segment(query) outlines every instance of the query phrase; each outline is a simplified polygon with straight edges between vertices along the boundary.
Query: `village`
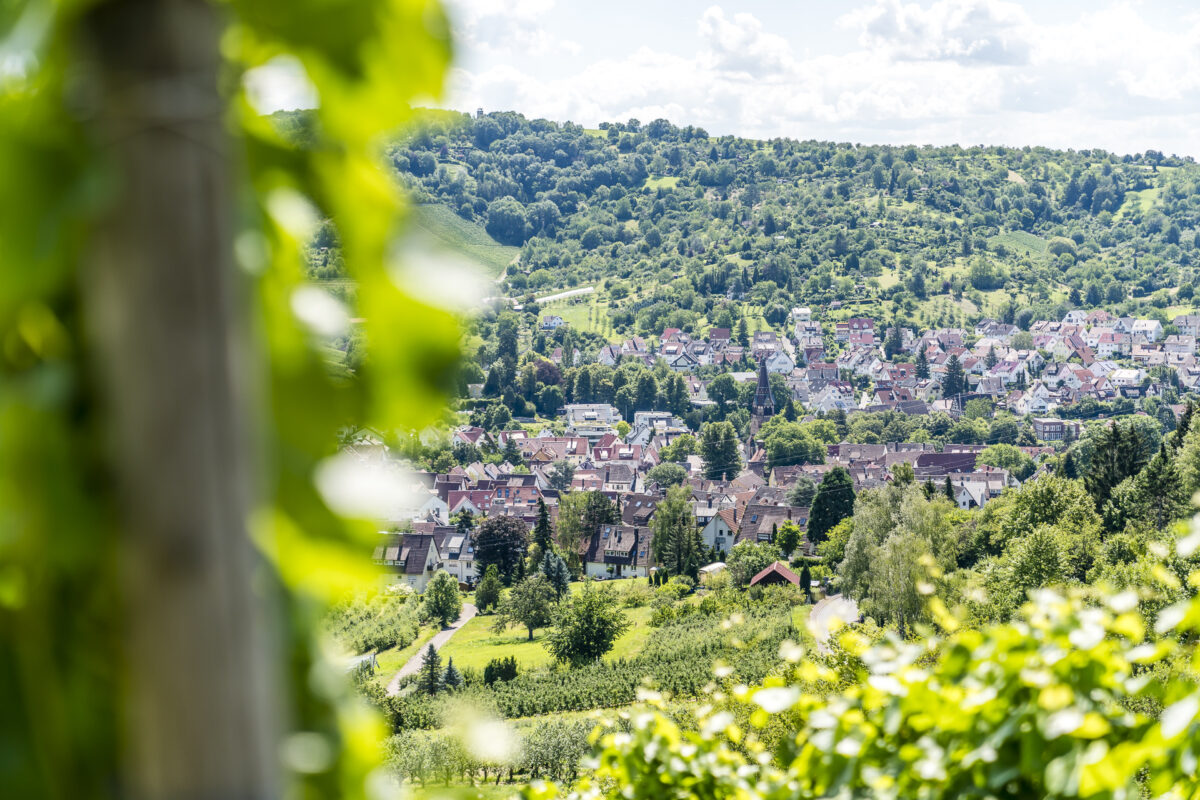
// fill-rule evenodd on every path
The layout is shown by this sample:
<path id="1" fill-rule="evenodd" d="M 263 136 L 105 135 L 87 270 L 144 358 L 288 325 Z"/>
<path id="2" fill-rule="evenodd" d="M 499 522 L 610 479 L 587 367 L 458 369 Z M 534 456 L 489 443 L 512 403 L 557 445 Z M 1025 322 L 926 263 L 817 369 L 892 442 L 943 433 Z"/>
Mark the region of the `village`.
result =
<path id="1" fill-rule="evenodd" d="M 1087 406 L 1141 415 L 1146 400 L 1195 388 L 1200 376 L 1195 357 L 1200 315 L 1179 316 L 1168 326 L 1155 319 L 1116 318 L 1104 311 L 1071 311 L 1060 321 L 1036 321 L 1028 331 L 994 319 L 982 319 L 971 329 L 883 329 L 872 319 L 854 318 L 822 323 L 807 307 L 792 311 L 790 336 L 767 330 L 755 332 L 744 347 L 732 340 L 730 329 L 713 328 L 701 339 L 671 328 L 649 343 L 640 336 L 600 349 L 596 362 L 609 367 L 636 360 L 684 374 L 692 408 L 712 406 L 700 374 L 723 368 L 738 384 L 753 384 L 748 435 L 737 441 L 738 467 L 714 479 L 698 452 L 679 457 L 671 445 L 699 433 L 670 411 L 636 410 L 628 420 L 609 403 L 567 403 L 554 427 L 528 425 L 493 431 L 465 424 L 452 432 L 452 442 L 464 452 L 494 454 L 441 472 L 410 470 L 369 435 L 350 446 L 355 455 L 403 474 L 411 489 L 386 520 L 374 559 L 392 581 L 420 590 L 440 568 L 468 587 L 478 580 L 471 529 L 476 521 L 497 516 L 517 517 L 532 531 L 542 509 L 556 523 L 560 497 L 569 492 L 600 492 L 617 506 L 620 523 L 598 525 L 579 542 L 580 573 L 594 579 L 646 577 L 655 570 L 651 545 L 653 516 L 667 489 L 651 473 L 662 463 L 678 463 L 690 495 L 692 516 L 714 570 L 737 543 L 772 541 L 781 524 L 793 523 L 806 535 L 810 508 L 789 502 L 799 481 L 819 485 L 831 470 L 844 469 L 856 492 L 886 485 L 899 471 L 946 494 L 961 509 L 981 508 L 1006 490 L 1045 473 L 1043 462 L 1080 437 Z M 985 407 L 987 415 L 1015 419 L 1010 440 L 1038 468 L 1026 475 L 978 460 L 997 439 L 974 443 L 896 441 L 824 443 L 823 458 L 773 464 L 757 431 L 781 409 L 771 385 L 781 377 L 786 383 L 791 414 L 796 421 L 852 420 L 854 415 L 887 412 L 954 420 Z M 545 314 L 538 325 L 545 332 L 563 327 L 561 318 Z M 1160 414 L 1180 415 L 1183 405 L 1157 402 Z M 804 535 L 796 554 L 813 556 L 814 544 Z"/>

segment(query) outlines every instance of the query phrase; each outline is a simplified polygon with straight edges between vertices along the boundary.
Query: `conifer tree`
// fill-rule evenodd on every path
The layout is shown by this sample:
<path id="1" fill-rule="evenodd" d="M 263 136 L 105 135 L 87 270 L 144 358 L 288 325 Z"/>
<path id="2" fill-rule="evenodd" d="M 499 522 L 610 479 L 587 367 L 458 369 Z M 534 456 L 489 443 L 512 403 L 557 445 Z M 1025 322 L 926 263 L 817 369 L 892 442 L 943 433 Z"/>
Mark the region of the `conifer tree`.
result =
<path id="1" fill-rule="evenodd" d="M 442 679 L 442 683 L 445 689 L 450 690 L 460 689 L 463 684 L 463 678 L 461 674 L 454 665 L 452 657 L 448 659 L 447 666 Z"/>
<path id="2" fill-rule="evenodd" d="M 947 368 L 946 375 L 943 385 L 943 397 L 947 399 L 953 399 L 964 392 L 966 387 L 963 371 L 957 355 L 951 355 L 948 359 L 946 364 Z"/>
<path id="3" fill-rule="evenodd" d="M 1088 472 L 1084 479 L 1085 486 L 1099 508 L 1104 505 L 1117 485 L 1140 472 L 1145 462 L 1140 437 L 1132 425 L 1114 422 L 1111 426 L 1103 430 L 1095 442 Z"/>
<path id="4" fill-rule="evenodd" d="M 925 348 L 926 347 L 922 346 L 918 348 L 918 353 L 915 368 L 915 374 L 918 379 L 927 379 L 929 376 L 928 360 Z"/>
<path id="5" fill-rule="evenodd" d="M 543 499 L 539 497 L 538 502 L 538 515 L 533 531 L 533 542 L 544 553 L 548 553 L 554 548 L 553 532 L 547 508 Z"/>
<path id="6" fill-rule="evenodd" d="M 425 651 L 419 676 L 418 685 L 419 691 L 432 696 L 436 694 L 441 690 L 443 676 L 440 655 L 431 642 Z"/>
<path id="7" fill-rule="evenodd" d="M 555 552 L 548 550 L 544 555 L 540 567 L 541 571 L 553 587 L 559 600 L 566 595 L 570 588 L 570 572 L 564 560 Z"/>
<path id="8" fill-rule="evenodd" d="M 819 486 L 811 507 L 808 528 L 808 537 L 811 542 L 817 543 L 825 540 L 827 533 L 843 519 L 852 515 L 855 498 L 852 478 L 844 467 L 836 467 L 825 474 Z"/>
<path id="9" fill-rule="evenodd" d="M 1160 446 L 1160 450 L 1150 461 L 1137 478 L 1137 499 L 1144 510 L 1148 521 L 1156 530 L 1163 530 L 1168 524 L 1185 515 L 1188 506 L 1186 492 L 1182 480 L 1171 453 L 1164 442 Z"/>
<path id="10" fill-rule="evenodd" d="M 949 475 L 946 475 L 943 487 L 943 493 L 947 499 L 953 502 L 955 499 L 952 483 Z"/>

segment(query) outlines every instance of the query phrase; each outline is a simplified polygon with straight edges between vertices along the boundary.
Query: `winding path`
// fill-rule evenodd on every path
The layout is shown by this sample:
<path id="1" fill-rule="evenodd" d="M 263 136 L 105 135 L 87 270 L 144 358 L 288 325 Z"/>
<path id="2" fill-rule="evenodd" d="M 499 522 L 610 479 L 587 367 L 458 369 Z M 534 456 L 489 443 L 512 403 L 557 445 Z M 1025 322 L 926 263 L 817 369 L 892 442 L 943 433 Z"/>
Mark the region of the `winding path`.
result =
<path id="1" fill-rule="evenodd" d="M 464 602 L 460 616 L 454 624 L 438 632 L 429 642 L 436 650 L 440 650 L 443 646 L 457 631 L 477 614 L 477 608 L 472 604 Z M 423 658 L 427 648 L 423 646 L 392 678 L 387 687 L 387 695 L 394 696 L 399 693 L 399 686 L 402 679 L 416 673 L 422 665 Z"/>

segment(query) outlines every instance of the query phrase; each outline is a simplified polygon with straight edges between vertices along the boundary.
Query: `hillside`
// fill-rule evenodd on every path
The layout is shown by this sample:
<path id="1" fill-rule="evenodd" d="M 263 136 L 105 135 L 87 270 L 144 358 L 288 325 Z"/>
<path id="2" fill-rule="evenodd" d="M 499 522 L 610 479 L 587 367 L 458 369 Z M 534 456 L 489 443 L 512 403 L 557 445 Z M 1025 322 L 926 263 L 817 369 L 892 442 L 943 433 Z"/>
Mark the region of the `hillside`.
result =
<path id="1" fill-rule="evenodd" d="M 465 220 L 443 205 L 434 203 L 415 206 L 410 221 L 416 229 L 435 238 L 440 245 L 466 257 L 493 277 L 499 277 L 505 269 L 519 254 L 519 248 L 500 244 L 478 225 Z"/>
<path id="2" fill-rule="evenodd" d="M 777 139 L 769 141 L 709 136 L 702 130 L 659 121 L 605 124 L 599 132 L 499 112 L 477 119 L 450 112 L 429 112 L 422 127 L 392 146 L 390 159 L 419 201 L 442 207 L 430 214 L 454 230 L 460 221 L 521 252 L 522 270 L 506 276 L 513 295 L 597 284 L 610 320 L 592 325 L 605 333 L 655 332 L 668 325 L 686 329 L 725 320 L 721 310 L 734 301 L 733 314 L 762 315 L 768 324 L 780 324 L 795 303 L 824 305 L 840 300 L 847 315 L 891 301 L 893 312 L 928 324 L 962 322 L 983 314 L 1055 317 L 1072 304 L 1103 305 L 1124 313 L 1190 305 L 1200 239 L 1200 169 L 1194 162 L 1152 152 L 1124 157 L 1100 151 L 1058 151 L 1041 148 L 886 147 Z M 461 235 L 476 257 L 503 260 L 492 247 Z"/>

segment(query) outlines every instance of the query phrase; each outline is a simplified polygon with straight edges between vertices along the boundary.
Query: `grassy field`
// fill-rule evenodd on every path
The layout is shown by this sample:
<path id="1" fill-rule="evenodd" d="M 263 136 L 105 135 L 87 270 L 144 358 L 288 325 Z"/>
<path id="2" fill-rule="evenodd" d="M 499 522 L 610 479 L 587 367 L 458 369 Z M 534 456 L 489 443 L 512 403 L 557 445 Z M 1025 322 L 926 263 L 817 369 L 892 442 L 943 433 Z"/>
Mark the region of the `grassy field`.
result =
<path id="1" fill-rule="evenodd" d="M 481 227 L 463 219 L 448 207 L 438 204 L 424 204 L 413 209 L 412 224 L 450 249 L 461 254 L 477 264 L 493 277 L 497 277 L 519 255 L 519 248 L 500 244 Z"/>
<path id="2" fill-rule="evenodd" d="M 491 629 L 496 620 L 494 615 L 476 617 L 466 624 L 440 651 L 444 658 L 453 658 L 457 667 L 481 670 L 494 658 L 514 656 L 521 668 L 548 665 L 552 659 L 542 643 L 546 630 L 536 629 L 533 641 L 529 641 L 526 629 L 509 628 L 498 634 Z M 639 653 L 646 643 L 651 630 L 648 624 L 650 608 L 644 607 L 624 611 L 633 625 L 617 642 L 607 658 L 627 658 Z"/>
<path id="3" fill-rule="evenodd" d="M 1140 209 L 1143 214 L 1151 209 L 1159 199 L 1161 192 L 1161 187 L 1152 187 L 1144 190 L 1127 192 L 1121 206 L 1114 215 L 1114 220 L 1121 220 L 1128 210 L 1136 206 Z"/>
<path id="4" fill-rule="evenodd" d="M 989 237 L 989 246 L 1002 245 L 1010 251 L 1035 257 L 1041 257 L 1046 254 L 1047 242 L 1039 236 L 1023 231 L 1012 231 Z"/>
<path id="5" fill-rule="evenodd" d="M 547 313 L 559 315 L 574 329 L 598 334 L 605 337 L 611 342 L 621 340 L 613 328 L 609 314 L 609 301 L 597 293 L 587 295 L 577 296 L 539 306 Z"/>
<path id="6" fill-rule="evenodd" d="M 378 667 L 375 674 L 375 681 L 385 686 L 399 670 L 429 642 L 438 630 L 432 627 L 422 627 L 416 639 L 405 648 L 392 648 L 377 654 L 377 661 Z"/>
<path id="7" fill-rule="evenodd" d="M 671 189 L 675 188 L 679 181 L 679 177 L 675 176 L 659 176 L 647 178 L 644 184 L 644 188 L 655 189 L 665 188 L 666 189 Z"/>

